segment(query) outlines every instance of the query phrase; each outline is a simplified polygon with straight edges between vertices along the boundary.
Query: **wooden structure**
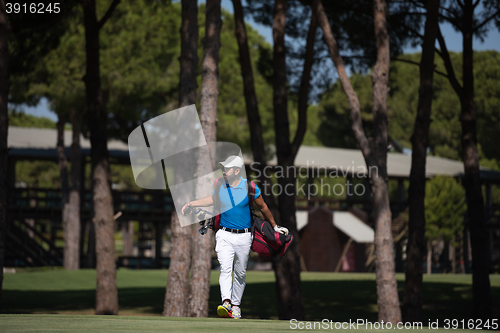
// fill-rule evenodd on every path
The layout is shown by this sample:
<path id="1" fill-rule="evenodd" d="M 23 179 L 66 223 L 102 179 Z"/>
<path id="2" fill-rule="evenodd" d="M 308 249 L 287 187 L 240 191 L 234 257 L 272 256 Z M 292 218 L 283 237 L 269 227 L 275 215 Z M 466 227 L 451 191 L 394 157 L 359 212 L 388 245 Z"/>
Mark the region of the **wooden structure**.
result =
<path id="1" fill-rule="evenodd" d="M 371 255 L 370 251 L 373 247 L 374 233 L 372 229 L 352 213 L 348 211 L 333 211 L 323 206 L 312 208 L 306 215 L 302 213 L 298 216 L 301 241 L 302 269 L 307 271 L 352 272 L 363 272 L 367 271 L 371 263 Z M 306 217 L 307 221 L 303 221 Z"/>
<path id="2" fill-rule="evenodd" d="M 49 129 L 25 128 L 9 127 L 9 179 L 8 224 L 5 261 L 5 266 L 33 266 L 62 265 L 63 251 L 61 234 L 62 226 L 61 219 L 62 209 L 61 191 L 57 189 L 31 188 L 16 187 L 16 162 L 24 160 L 43 160 L 57 162 L 56 139 L 56 131 Z M 168 258 L 162 258 L 162 237 L 170 221 L 173 204 L 170 194 L 166 191 L 154 191 L 150 190 L 134 191 L 112 190 L 114 210 L 123 212 L 117 224 L 121 222 L 135 221 L 139 222 L 139 229 L 136 260 L 130 261 L 119 258 L 117 265 L 141 268 L 162 268 L 169 263 Z M 93 226 L 91 222 L 93 213 L 92 190 L 81 187 L 81 219 L 80 262 L 82 267 L 95 267 L 95 244 Z M 111 164 L 130 165 L 128 146 L 119 140 L 110 140 L 108 144 Z M 85 167 L 90 161 L 90 141 L 81 136 L 81 184 L 85 184 Z M 71 131 L 65 131 L 66 156 L 70 160 L 71 152 L 69 145 L 71 141 Z M 156 245 L 154 255 L 146 256 L 146 252 L 151 250 L 151 243 Z M 41 220 L 49 223 L 39 224 Z"/>

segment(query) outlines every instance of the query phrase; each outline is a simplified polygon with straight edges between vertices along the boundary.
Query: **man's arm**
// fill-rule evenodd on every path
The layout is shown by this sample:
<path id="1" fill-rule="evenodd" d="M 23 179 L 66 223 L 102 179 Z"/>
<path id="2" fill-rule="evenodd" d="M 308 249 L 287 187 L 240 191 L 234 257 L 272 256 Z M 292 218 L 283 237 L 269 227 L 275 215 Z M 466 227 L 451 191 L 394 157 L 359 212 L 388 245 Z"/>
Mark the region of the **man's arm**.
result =
<path id="1" fill-rule="evenodd" d="M 271 212 L 267 206 L 261 195 L 256 199 L 254 201 L 256 205 L 257 205 L 267 221 L 270 222 L 271 225 L 275 231 L 283 234 L 288 235 L 289 231 L 287 228 L 278 226 L 274 220 L 274 217 L 273 217 Z"/>
<path id="2" fill-rule="evenodd" d="M 263 199 L 261 194 L 257 199 L 254 200 L 255 203 L 264 216 L 266 220 L 270 222 L 271 226 L 274 228 L 276 225 L 276 223 L 272 214 L 264 200 Z"/>
<path id="3" fill-rule="evenodd" d="M 185 210 L 188 206 L 201 207 L 205 207 L 213 205 L 213 196 L 208 196 L 204 198 L 198 200 L 192 201 L 183 206 L 182 211 L 183 215 Z"/>

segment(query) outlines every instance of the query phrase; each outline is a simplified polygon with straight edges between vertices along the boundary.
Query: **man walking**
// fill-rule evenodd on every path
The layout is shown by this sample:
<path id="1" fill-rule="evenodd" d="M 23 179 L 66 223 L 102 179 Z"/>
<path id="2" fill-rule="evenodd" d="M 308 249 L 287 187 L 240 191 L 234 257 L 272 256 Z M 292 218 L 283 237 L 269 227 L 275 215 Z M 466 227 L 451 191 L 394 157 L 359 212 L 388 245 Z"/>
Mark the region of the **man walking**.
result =
<path id="1" fill-rule="evenodd" d="M 219 281 L 221 292 L 222 305 L 218 306 L 217 312 L 219 316 L 241 319 L 241 302 L 246 283 L 246 270 L 252 239 L 250 229 L 252 225 L 247 188 L 247 180 L 240 175 L 241 171 L 244 166 L 243 160 L 238 156 L 231 155 L 225 161 L 220 163 L 224 168 L 223 174 L 225 182 L 220 187 L 219 193 L 188 203 L 182 209 L 182 214 L 189 206 L 200 207 L 211 206 L 214 202 L 214 196 L 218 196 L 220 203 L 220 227 L 216 234 L 216 251 L 218 260 L 220 264 L 220 277 Z M 269 209 L 263 199 L 259 188 L 255 185 L 254 203 L 270 223 L 276 232 L 288 234 L 288 230 L 277 225 Z M 231 278 L 234 269 L 234 279 Z"/>

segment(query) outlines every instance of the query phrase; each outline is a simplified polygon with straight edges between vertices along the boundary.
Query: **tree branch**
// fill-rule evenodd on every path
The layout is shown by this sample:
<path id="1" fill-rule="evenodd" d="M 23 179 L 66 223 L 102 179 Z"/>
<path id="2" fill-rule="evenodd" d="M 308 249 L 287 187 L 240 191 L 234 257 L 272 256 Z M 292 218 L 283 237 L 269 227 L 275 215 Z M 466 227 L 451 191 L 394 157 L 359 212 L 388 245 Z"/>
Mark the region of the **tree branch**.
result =
<path id="1" fill-rule="evenodd" d="M 399 12 L 392 15 L 397 16 L 404 16 L 413 15 L 424 16 L 427 14 L 424 12 L 417 12 L 411 11 L 407 11 L 405 12 Z"/>
<path id="2" fill-rule="evenodd" d="M 339 53 L 338 45 L 331 29 L 331 27 L 323 6 L 320 0 L 314 0 L 312 6 L 313 10 L 317 16 L 319 26 L 322 28 L 325 42 L 327 45 L 333 62 L 337 70 L 338 76 L 349 103 L 350 110 L 352 121 L 352 129 L 357 140 L 364 157 L 366 161 L 367 165 L 376 165 L 376 160 L 374 156 L 374 152 L 370 145 L 363 128 L 362 122 L 360 105 L 358 97 L 347 75 L 343 60 Z"/>
<path id="3" fill-rule="evenodd" d="M 473 29 L 473 33 L 477 32 L 477 31 L 490 21 L 492 19 L 500 13 L 500 9 L 494 13 L 494 14 L 489 17 L 475 28 Z"/>
<path id="4" fill-rule="evenodd" d="M 441 50 L 440 50 L 437 48 L 435 48 L 435 52 L 439 54 L 438 55 L 442 58 L 443 56 Z"/>
<path id="5" fill-rule="evenodd" d="M 410 27 L 405 24 L 398 24 L 407 30 L 415 35 L 415 36 L 421 38 L 422 40 L 424 36 L 421 33 L 414 29 Z"/>
<path id="6" fill-rule="evenodd" d="M 454 20 L 454 18 L 446 16 L 446 15 L 440 13 L 439 16 L 443 19 L 447 21 L 451 24 L 453 25 L 461 31 L 463 31 L 461 27 L 456 24 L 458 20 L 456 17 Z"/>
<path id="7" fill-rule="evenodd" d="M 426 8 L 423 4 L 416 1 L 410 0 L 411 3 L 418 8 L 422 8 L 422 9 L 426 10 Z"/>
<path id="8" fill-rule="evenodd" d="M 441 48 L 442 53 L 441 56 L 443 60 L 448 74 L 448 78 L 450 83 L 457 94 L 457 95 L 461 96 L 462 92 L 462 88 L 457 79 L 456 78 L 455 74 L 447 48 L 446 44 L 441 32 L 440 27 L 438 27 L 438 33 L 437 37 Z"/>
<path id="9" fill-rule="evenodd" d="M 411 60 L 403 59 L 396 58 L 392 60 L 413 64 L 419 66 L 420 66 L 420 63 Z M 445 77 L 449 79 L 448 75 L 435 69 L 434 70 L 435 73 Z"/>
<path id="10" fill-rule="evenodd" d="M 447 12 L 454 16 L 457 14 L 448 8 L 443 6 L 440 6 L 440 10 L 446 11 Z"/>
<path id="11" fill-rule="evenodd" d="M 291 158 L 292 166 L 299 148 L 303 141 L 307 127 L 307 112 L 309 88 L 311 76 L 311 70 L 313 63 L 315 38 L 317 27 L 317 18 L 314 11 L 312 10 L 307 40 L 305 57 L 302 77 L 300 86 L 298 102 L 298 127 L 294 138 L 292 142 L 290 158 Z"/>
<path id="12" fill-rule="evenodd" d="M 111 4 L 107 11 L 100 21 L 98 23 L 98 29 L 100 30 L 112 14 L 114 10 L 120 2 L 122 0 L 114 0 Z"/>

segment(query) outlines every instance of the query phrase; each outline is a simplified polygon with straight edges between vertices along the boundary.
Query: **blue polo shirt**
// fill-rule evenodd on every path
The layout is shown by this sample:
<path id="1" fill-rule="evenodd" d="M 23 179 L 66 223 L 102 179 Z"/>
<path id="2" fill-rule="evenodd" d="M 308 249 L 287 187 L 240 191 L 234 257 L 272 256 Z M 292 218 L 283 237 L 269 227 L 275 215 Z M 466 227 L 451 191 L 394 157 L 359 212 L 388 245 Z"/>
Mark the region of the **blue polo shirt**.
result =
<path id="1" fill-rule="evenodd" d="M 221 205 L 221 219 L 220 226 L 233 229 L 243 229 L 251 227 L 251 222 L 249 206 L 249 202 L 246 184 L 247 180 L 240 176 L 240 181 L 238 185 L 234 187 L 228 185 L 232 195 L 234 204 L 231 201 L 225 181 L 220 188 L 219 195 Z M 257 185 L 255 185 L 255 192 L 254 199 L 258 198 L 261 194 L 261 192 Z"/>

